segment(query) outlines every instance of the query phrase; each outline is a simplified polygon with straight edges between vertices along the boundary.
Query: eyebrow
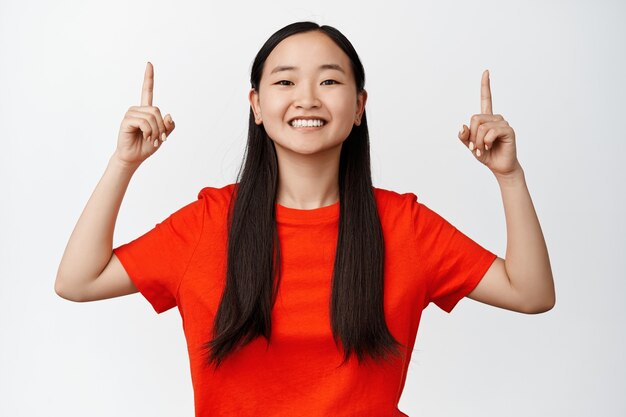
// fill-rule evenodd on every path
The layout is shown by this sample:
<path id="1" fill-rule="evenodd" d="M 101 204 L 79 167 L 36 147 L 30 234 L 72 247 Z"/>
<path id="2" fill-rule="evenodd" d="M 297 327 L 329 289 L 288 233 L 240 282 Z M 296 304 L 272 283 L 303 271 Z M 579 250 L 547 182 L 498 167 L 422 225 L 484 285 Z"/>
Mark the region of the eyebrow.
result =
<path id="1" fill-rule="evenodd" d="M 320 70 L 327 70 L 327 69 L 340 71 L 341 72 L 345 74 L 345 72 L 340 65 L 336 64 L 324 64 L 319 67 Z M 298 70 L 299 68 L 300 67 L 292 66 L 277 66 L 272 70 L 270 74 L 272 74 L 283 71 Z"/>

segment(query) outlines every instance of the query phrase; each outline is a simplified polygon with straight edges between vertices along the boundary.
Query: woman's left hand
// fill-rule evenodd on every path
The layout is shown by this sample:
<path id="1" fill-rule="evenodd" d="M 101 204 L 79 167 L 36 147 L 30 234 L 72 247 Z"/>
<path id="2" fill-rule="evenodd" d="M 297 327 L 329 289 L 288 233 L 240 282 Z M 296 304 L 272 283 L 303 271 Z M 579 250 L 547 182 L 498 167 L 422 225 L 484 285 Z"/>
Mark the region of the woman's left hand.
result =
<path id="1" fill-rule="evenodd" d="M 520 166 L 516 154 L 515 133 L 506 120 L 499 114 L 494 115 L 492 111 L 492 104 L 489 75 L 488 69 L 482 74 L 481 89 L 481 114 L 475 114 L 471 117 L 470 128 L 463 124 L 458 136 L 461 141 L 470 149 L 477 159 L 485 165 L 497 176 L 506 176 L 514 173 Z"/>

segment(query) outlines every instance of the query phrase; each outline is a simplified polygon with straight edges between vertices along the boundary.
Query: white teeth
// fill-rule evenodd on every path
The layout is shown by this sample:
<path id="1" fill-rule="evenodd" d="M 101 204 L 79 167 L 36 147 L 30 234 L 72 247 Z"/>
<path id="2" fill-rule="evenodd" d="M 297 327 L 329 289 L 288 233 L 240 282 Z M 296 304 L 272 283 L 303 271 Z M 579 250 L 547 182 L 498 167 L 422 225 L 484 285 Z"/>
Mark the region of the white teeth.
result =
<path id="1" fill-rule="evenodd" d="M 324 121 L 318 119 L 314 120 L 296 119 L 291 122 L 291 126 L 294 127 L 319 127 L 323 125 L 324 125 Z"/>

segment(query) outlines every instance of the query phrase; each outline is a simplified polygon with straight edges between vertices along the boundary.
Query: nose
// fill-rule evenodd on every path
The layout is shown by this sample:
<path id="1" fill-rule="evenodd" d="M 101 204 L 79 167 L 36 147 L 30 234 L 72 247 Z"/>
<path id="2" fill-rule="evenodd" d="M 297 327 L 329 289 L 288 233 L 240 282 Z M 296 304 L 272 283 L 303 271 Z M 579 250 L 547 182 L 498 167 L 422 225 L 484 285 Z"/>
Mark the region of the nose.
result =
<path id="1" fill-rule="evenodd" d="M 312 84 L 308 83 L 300 83 L 297 89 L 295 89 L 294 104 L 295 108 L 306 108 L 304 109 L 319 107 L 321 103 L 318 97 L 317 92 L 315 88 Z"/>

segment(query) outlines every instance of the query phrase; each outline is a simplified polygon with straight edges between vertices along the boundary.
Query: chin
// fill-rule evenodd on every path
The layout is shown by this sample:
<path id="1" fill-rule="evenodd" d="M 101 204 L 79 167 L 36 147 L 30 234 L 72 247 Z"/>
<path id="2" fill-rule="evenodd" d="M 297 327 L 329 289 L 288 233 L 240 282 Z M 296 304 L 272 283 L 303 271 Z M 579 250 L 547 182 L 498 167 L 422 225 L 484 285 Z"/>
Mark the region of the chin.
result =
<path id="1" fill-rule="evenodd" d="M 287 144 L 274 141 L 277 152 L 286 152 L 304 155 L 311 155 L 325 152 L 334 151 L 339 152 L 343 143 L 343 142 L 332 144 L 322 144 L 312 141 L 292 140 Z"/>

